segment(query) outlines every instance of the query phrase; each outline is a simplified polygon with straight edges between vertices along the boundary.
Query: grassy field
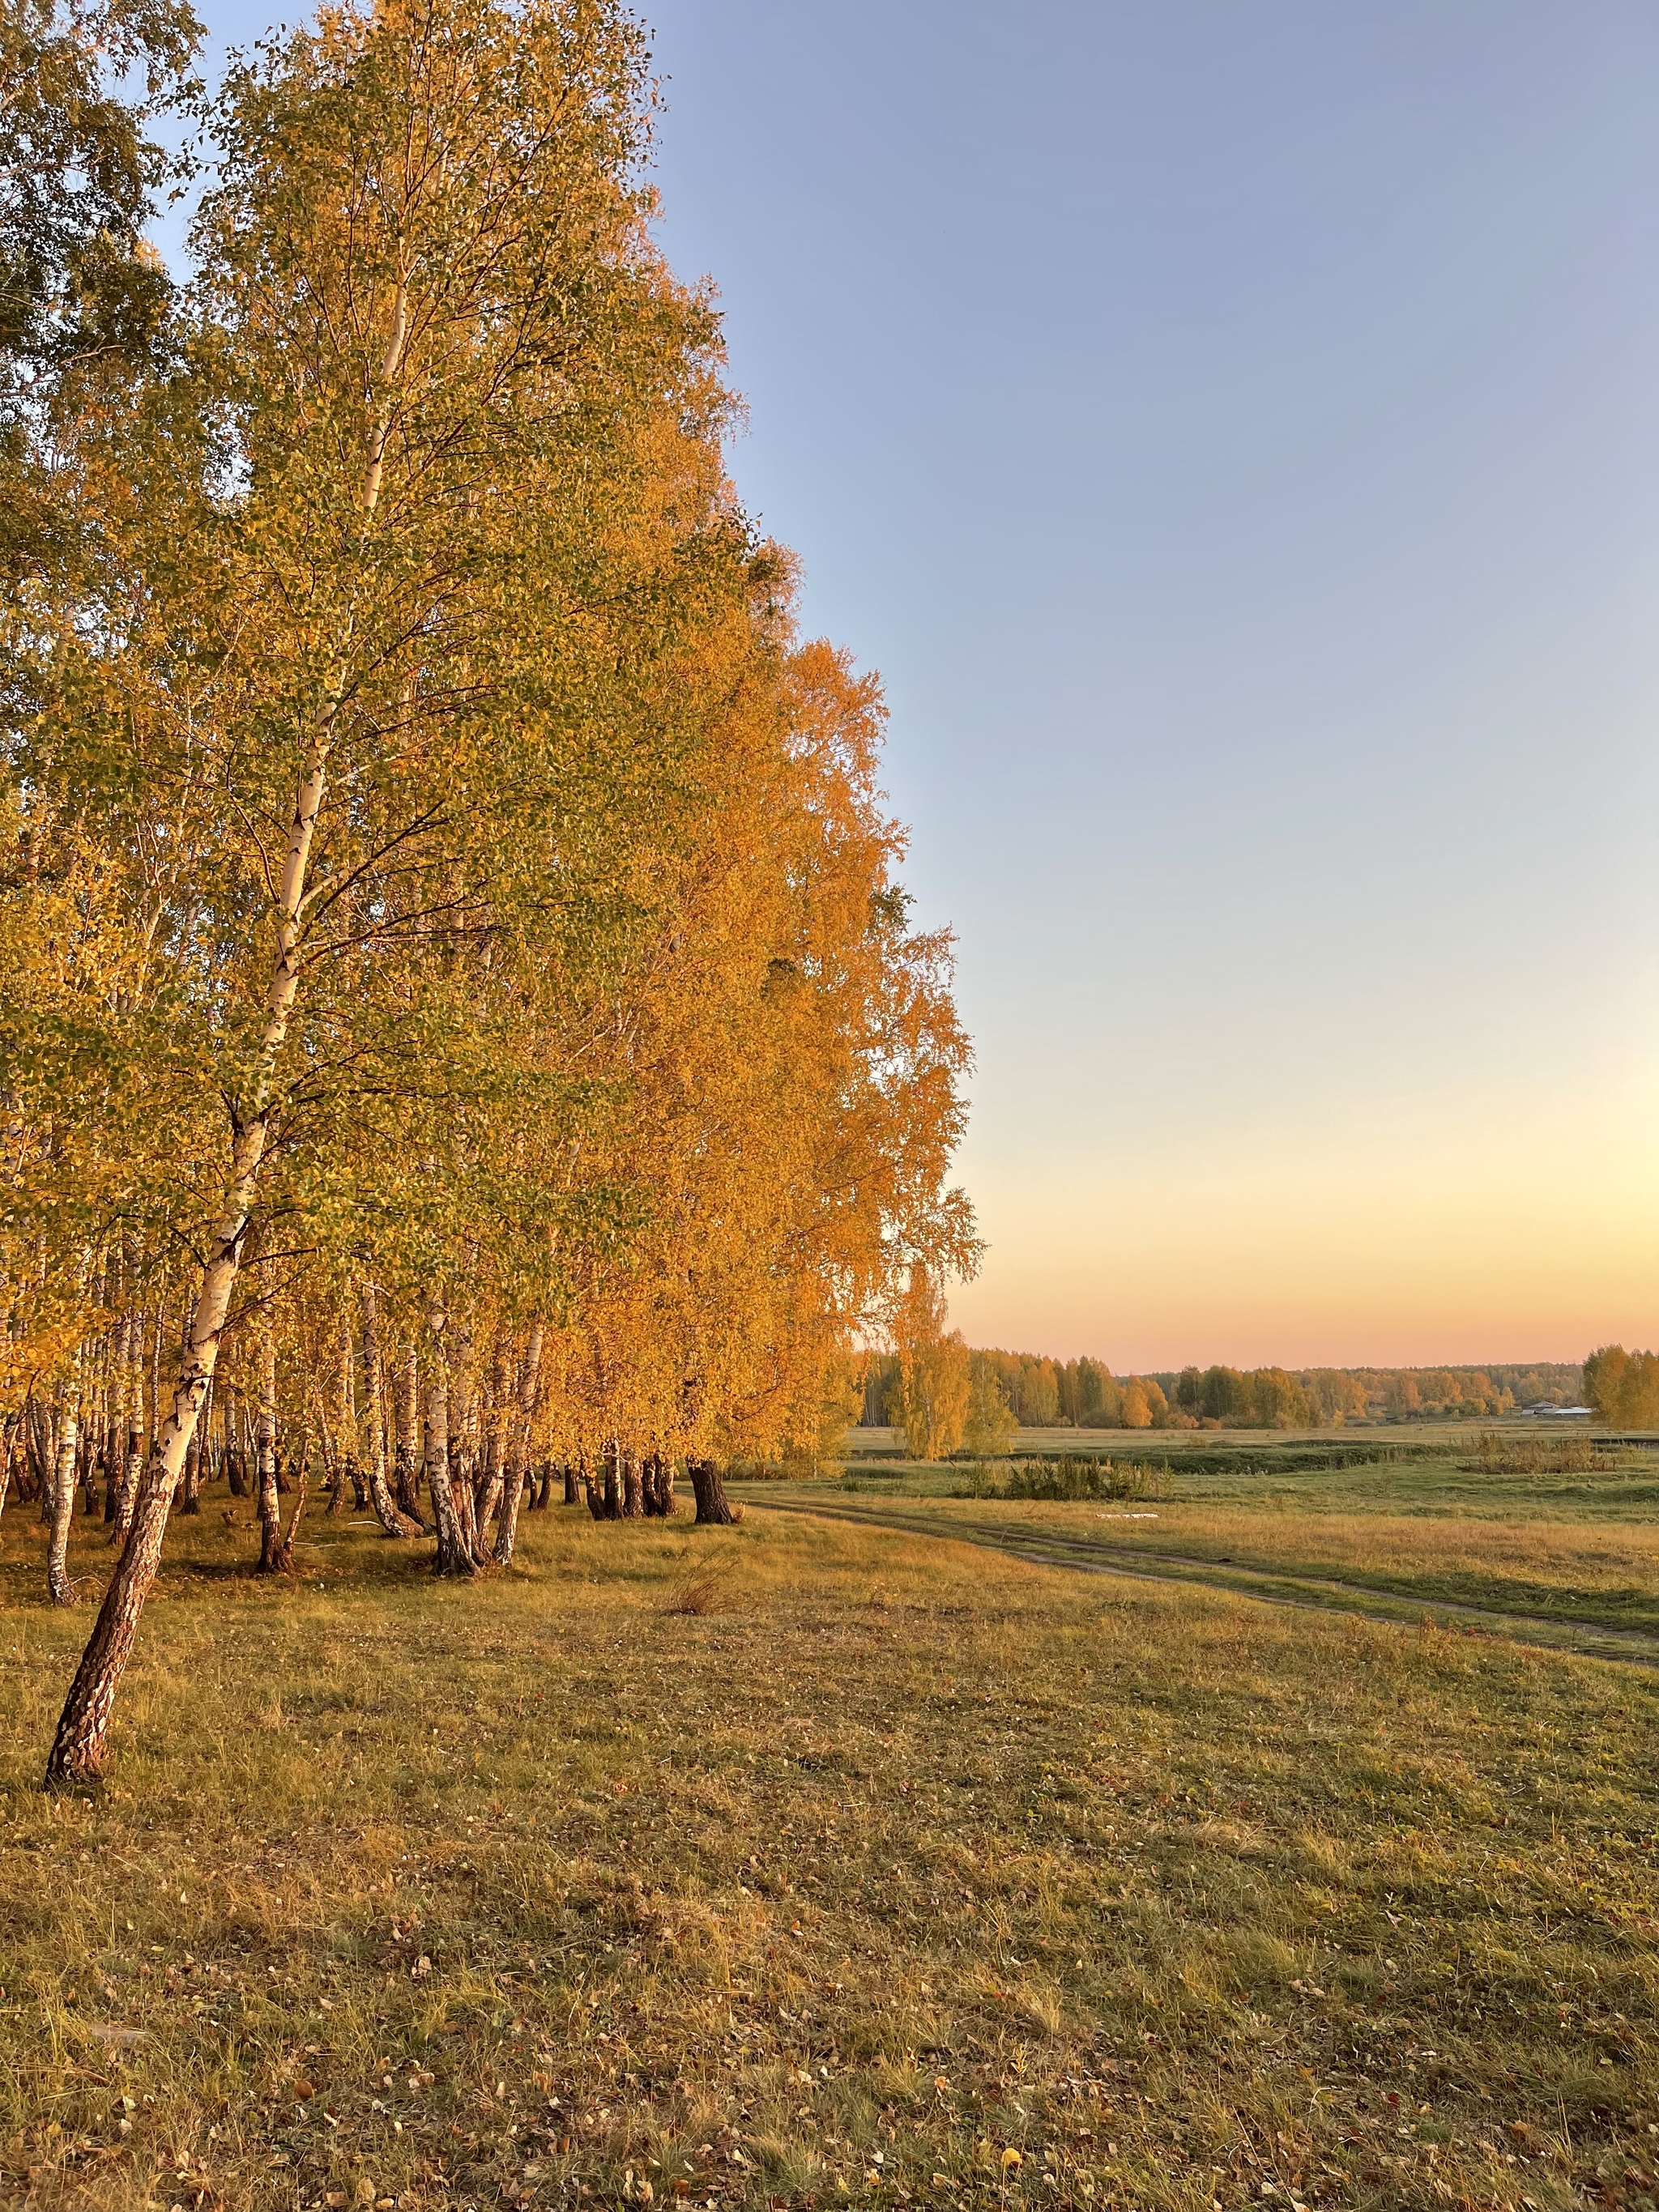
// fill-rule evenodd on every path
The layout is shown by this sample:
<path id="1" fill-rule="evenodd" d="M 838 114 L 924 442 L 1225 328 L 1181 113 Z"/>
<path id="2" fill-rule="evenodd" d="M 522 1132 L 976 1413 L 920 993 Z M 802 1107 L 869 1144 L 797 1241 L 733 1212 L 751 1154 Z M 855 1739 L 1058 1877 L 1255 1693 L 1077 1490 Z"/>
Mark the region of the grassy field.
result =
<path id="1" fill-rule="evenodd" d="M 1427 1607 L 1447 1626 L 1489 1628 L 1555 1645 L 1659 1662 L 1659 1466 L 1645 1453 L 1590 1469 L 1482 1462 L 1477 1452 L 1439 1446 L 1378 1462 L 1322 1467 L 1319 1450 L 1258 1443 L 1253 1450 L 1178 1449 L 1165 1458 L 1143 1439 L 1119 1450 L 1139 1457 L 1142 1495 L 1067 1504 L 963 1494 L 985 1484 L 972 1467 L 854 1462 L 840 1481 L 750 1486 L 748 1494 L 769 1505 L 828 1511 L 918 1534 L 946 1534 L 1055 1563 L 1183 1579 L 1269 1598 L 1414 1622 Z"/>
<path id="2" fill-rule="evenodd" d="M 45 1607 L 40 1531 L 14 1510 L 1 1551 L 0 2200 L 31 2208 L 579 2205 L 1133 2207 L 1650 2207 L 1656 2200 L 1656 1674 L 1505 1640 L 1247 1601 L 1224 1589 L 1063 1571 L 939 1536 L 756 1509 L 733 1530 L 528 1516 L 522 1572 L 481 1588 L 434 1585 L 418 1553 L 339 1522 L 312 1522 L 299 1581 L 262 1585 L 245 1571 L 252 1540 L 210 1505 L 179 1527 L 119 1713 L 112 1783 L 95 1801 L 43 1799 L 35 1780 L 85 1618 Z M 1157 1500 L 1187 1521 L 1108 1526 L 1358 1574 L 1479 1574 L 1534 1590 L 1652 1586 L 1650 1535 L 1609 1491 L 1534 1515 L 1389 1497 L 1345 1475 L 1316 1493 Z M 873 1498 L 821 1484 L 808 1504 L 1024 1519 L 1062 1534 L 1102 1509 Z M 76 1571 L 97 1571 L 100 1529 L 78 1534 Z"/>

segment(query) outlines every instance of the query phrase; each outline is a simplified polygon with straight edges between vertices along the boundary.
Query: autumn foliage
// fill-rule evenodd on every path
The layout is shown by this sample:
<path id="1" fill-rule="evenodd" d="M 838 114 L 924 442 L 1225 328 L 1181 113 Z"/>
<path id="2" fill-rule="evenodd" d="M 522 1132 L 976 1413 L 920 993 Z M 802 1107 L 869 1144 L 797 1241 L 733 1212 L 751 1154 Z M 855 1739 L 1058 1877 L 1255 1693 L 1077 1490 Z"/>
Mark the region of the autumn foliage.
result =
<path id="1" fill-rule="evenodd" d="M 1584 1363 L 1584 1394 L 1589 1403 L 1607 1426 L 1626 1430 L 1659 1429 L 1659 1354 L 1641 1351 L 1629 1352 L 1615 1344 L 1595 1350 Z"/>
<path id="2" fill-rule="evenodd" d="M 1086 1357 L 1073 1359 L 963 1345 L 971 1408 L 961 1439 L 969 1451 L 1003 1449 L 1014 1427 L 1077 1426 L 1097 1429 L 1223 1427 L 1297 1429 L 1361 1422 L 1480 1419 L 1535 1404 L 1565 1407 L 1589 1389 L 1595 1361 L 1605 1361 L 1611 1378 L 1627 1358 L 1632 1376 L 1644 1375 L 1646 1354 L 1625 1355 L 1618 1346 L 1594 1356 L 1583 1370 L 1568 1362 L 1448 1369 L 1237 1369 L 1223 1364 L 1139 1375 L 1115 1375 L 1103 1362 Z M 896 1352 L 872 1358 L 866 1376 L 861 1417 L 867 1425 L 902 1424 L 902 1357 Z M 1621 1425 L 1659 1425 L 1659 1409 L 1651 1421 L 1623 1420 Z"/>
<path id="3" fill-rule="evenodd" d="M 951 1000 L 949 940 L 912 929 L 896 878 L 903 837 L 880 803 L 880 690 L 837 649 L 797 635 L 791 557 L 753 531 L 721 466 L 731 404 L 710 302 L 666 268 L 650 236 L 648 62 L 637 26 L 609 0 L 389 0 L 275 35 L 198 106 L 211 156 L 187 290 L 172 287 L 141 235 L 165 163 L 80 17 L 29 16 L 37 90 L 50 42 L 65 123 L 33 234 L 27 311 L 7 333 L 0 1000 L 4 1203 L 0 1225 L 0 1399 L 7 1480 L 67 1525 L 77 1495 L 111 1524 L 114 1571 L 53 1753 L 55 1774 L 93 1773 L 168 1516 L 218 1479 L 258 1500 L 263 1567 L 283 1571 L 307 1499 L 362 1498 L 392 1536 L 428 1530 L 446 1573 L 507 1563 L 520 1505 L 584 1498 L 597 1514 L 667 1514 L 688 1472 L 704 1518 L 726 1513 L 719 1470 L 736 1456 L 815 1452 L 857 1409 L 860 1351 L 917 1282 L 974 1265 L 972 1217 L 946 1182 L 969 1050 Z M 111 0 L 100 51 L 179 90 L 194 35 L 186 11 Z M 100 128 L 116 190 L 88 211 L 80 179 Z"/>

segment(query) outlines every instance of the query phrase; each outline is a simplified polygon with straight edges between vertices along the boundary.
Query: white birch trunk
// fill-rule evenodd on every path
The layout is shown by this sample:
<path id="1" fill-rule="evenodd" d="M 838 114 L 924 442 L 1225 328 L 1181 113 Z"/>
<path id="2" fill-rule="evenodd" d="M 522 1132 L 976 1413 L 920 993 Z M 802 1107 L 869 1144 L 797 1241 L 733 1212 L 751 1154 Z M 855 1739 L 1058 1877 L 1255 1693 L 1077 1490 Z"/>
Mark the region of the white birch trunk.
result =
<path id="1" fill-rule="evenodd" d="M 516 1538 L 516 1527 L 528 1468 L 532 1425 L 537 1400 L 544 1334 L 543 1324 L 538 1322 L 532 1329 L 522 1370 L 494 1556 L 497 1565 L 504 1567 L 511 1563 Z"/>
<path id="2" fill-rule="evenodd" d="M 76 1481 L 76 1457 L 79 1428 L 77 1402 L 72 1393 L 66 1400 L 59 1417 L 53 1465 L 53 1485 L 47 1577 L 50 1599 L 55 1606 L 68 1607 L 75 1603 L 74 1589 L 68 1575 L 67 1555 L 75 1505 Z"/>
<path id="3" fill-rule="evenodd" d="M 434 1571 L 442 1576 L 468 1576 L 476 1572 L 477 1564 L 459 1520 L 451 1474 L 449 1378 L 443 1337 L 447 1317 L 435 1298 L 428 1312 L 428 1328 L 433 1341 L 428 1370 L 423 1445 L 424 1469 L 436 1528 L 437 1545 Z"/>
<path id="4" fill-rule="evenodd" d="M 419 1356 L 412 1341 L 405 1352 L 398 1407 L 398 1432 L 396 1459 L 397 1500 L 400 1511 L 424 1532 L 417 1510 L 417 1457 L 420 1433 Z"/>
<path id="5" fill-rule="evenodd" d="M 374 1288 L 366 1286 L 362 1294 L 362 1328 L 365 1409 L 368 1434 L 368 1474 L 369 1494 L 374 1510 L 388 1536 L 401 1538 L 422 1534 L 420 1525 L 401 1512 L 391 1493 L 386 1475 L 384 1370 L 379 1340 L 377 1300 Z"/>
<path id="6" fill-rule="evenodd" d="M 265 999 L 265 1018 L 245 1109 L 235 1124 L 222 1206 L 190 1316 L 183 1358 L 167 1417 L 155 1430 L 120 1557 L 61 1714 L 46 1770 L 48 1785 L 67 1784 L 99 1777 L 106 1762 L 110 1713 L 132 1650 L 143 1604 L 155 1579 L 173 1499 L 216 1363 L 269 1140 L 276 1074 L 298 994 L 302 924 L 311 857 L 324 798 L 352 630 L 349 615 L 343 624 L 334 681 L 301 762 L 277 890 L 276 944 Z M 371 524 L 380 499 L 395 383 L 402 368 L 408 329 L 408 279 L 401 271 L 393 295 L 392 326 L 360 488 L 364 525 Z"/>

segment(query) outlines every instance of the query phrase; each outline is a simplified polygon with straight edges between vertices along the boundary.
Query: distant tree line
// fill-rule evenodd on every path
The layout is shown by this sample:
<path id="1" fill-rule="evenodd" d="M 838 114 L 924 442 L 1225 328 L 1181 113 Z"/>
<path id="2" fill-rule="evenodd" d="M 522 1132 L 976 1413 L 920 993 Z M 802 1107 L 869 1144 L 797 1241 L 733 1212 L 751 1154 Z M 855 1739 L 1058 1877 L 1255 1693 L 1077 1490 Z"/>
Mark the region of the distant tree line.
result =
<path id="1" fill-rule="evenodd" d="M 1346 1421 L 1483 1418 L 1537 1402 L 1564 1405 L 1577 1401 L 1589 1370 L 1567 1362 L 1476 1367 L 1287 1370 L 1275 1365 L 1247 1371 L 1222 1364 L 1116 1376 L 1103 1363 L 1086 1357 L 1068 1361 L 999 1349 L 960 1347 L 965 1428 L 995 1430 L 998 1407 L 1007 1427 L 1192 1428 L 1215 1425 L 1278 1429 L 1337 1426 Z M 866 1371 L 861 1421 L 865 1425 L 905 1425 L 902 1352 L 872 1358 Z M 1625 1362 L 1634 1391 L 1650 1354 L 1626 1355 L 1618 1346 L 1594 1357 Z M 1659 1425 L 1659 1358 L 1639 1382 L 1655 1398 L 1654 1425 Z"/>

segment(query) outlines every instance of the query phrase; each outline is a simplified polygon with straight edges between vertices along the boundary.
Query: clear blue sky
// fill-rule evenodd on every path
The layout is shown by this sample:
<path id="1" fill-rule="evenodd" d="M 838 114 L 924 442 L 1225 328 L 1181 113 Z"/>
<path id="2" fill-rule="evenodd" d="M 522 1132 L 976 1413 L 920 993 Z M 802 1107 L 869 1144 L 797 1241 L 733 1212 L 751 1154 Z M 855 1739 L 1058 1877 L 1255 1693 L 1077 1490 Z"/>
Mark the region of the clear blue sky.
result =
<path id="1" fill-rule="evenodd" d="M 958 930 L 961 999 L 979 1051 L 973 1127 L 960 1164 L 991 1247 L 983 1276 L 952 1302 L 972 1340 L 1104 1356 L 1119 1370 L 1186 1361 L 1577 1357 L 1594 1340 L 1659 1337 L 1659 1075 L 1655 827 L 1659 785 L 1659 13 L 1648 0 L 667 0 L 651 15 L 667 101 L 660 131 L 663 240 L 681 273 L 715 278 L 750 425 L 732 457 L 744 501 L 805 562 L 807 619 L 884 673 L 893 712 L 889 785 L 915 833 L 909 879 L 924 916 Z"/>

